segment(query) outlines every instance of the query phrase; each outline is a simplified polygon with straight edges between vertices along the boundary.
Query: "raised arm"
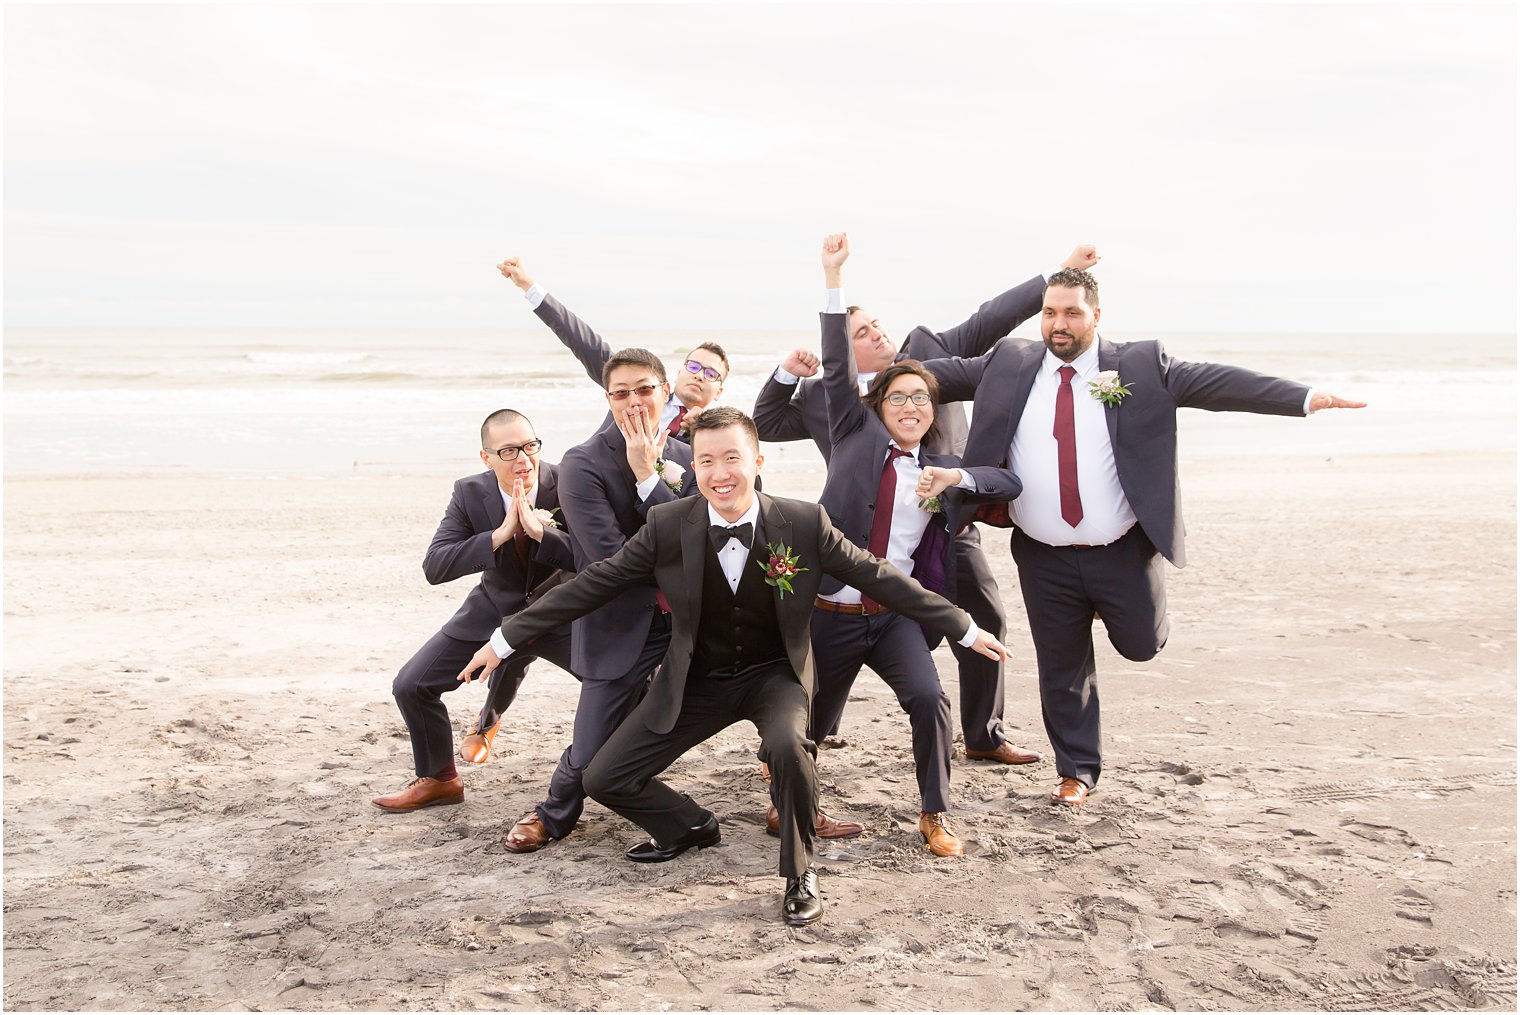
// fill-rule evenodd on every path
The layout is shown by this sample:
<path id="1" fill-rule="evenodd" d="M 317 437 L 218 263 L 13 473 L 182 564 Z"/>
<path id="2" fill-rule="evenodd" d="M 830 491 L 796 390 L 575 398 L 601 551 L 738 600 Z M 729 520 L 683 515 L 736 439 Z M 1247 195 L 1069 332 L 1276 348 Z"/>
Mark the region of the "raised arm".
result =
<path id="1" fill-rule="evenodd" d="M 934 348 L 933 352 L 915 348 L 914 353 L 921 359 L 936 357 L 973 357 L 982 355 L 1024 321 L 1040 312 L 1045 285 L 1045 276 L 1037 275 L 987 301 L 965 321 L 938 334 L 922 329 L 923 334 L 914 334 L 914 345 L 926 344 Z M 1061 268 L 1089 268 L 1101 259 L 1094 245 L 1084 244 L 1076 247 L 1061 264 Z"/>
<path id="2" fill-rule="evenodd" d="M 795 349 L 783 360 L 780 369 L 767 378 L 755 401 L 752 413 L 760 439 L 767 441 L 784 442 L 811 439 L 815 440 L 826 439 L 824 434 L 815 435 L 809 430 L 802 402 L 805 395 L 801 380 L 817 375 L 820 360 L 816 355 L 805 349 Z M 784 380 L 781 375 L 782 370 L 793 380 Z"/>
<path id="3" fill-rule="evenodd" d="M 924 367 L 935 376 L 939 387 L 939 402 L 943 404 L 973 400 L 988 363 L 993 353 L 990 351 L 974 358 L 956 358 L 934 359 L 923 361 Z"/>
<path id="4" fill-rule="evenodd" d="M 600 387 L 603 383 L 603 368 L 611 356 L 612 350 L 598 334 L 554 298 L 538 287 L 524 269 L 520 258 L 506 258 L 497 267 L 502 275 L 522 289 L 537 315 L 581 364 L 592 381 Z"/>
<path id="5" fill-rule="evenodd" d="M 864 425 L 868 412 L 859 395 L 859 383 L 853 348 L 849 333 L 849 312 L 825 312 L 820 314 L 822 362 L 824 371 L 822 380 L 828 413 L 831 442 L 835 445 Z M 823 242 L 822 259 L 827 290 L 842 289 L 842 265 L 849 255 L 847 234 L 828 235 Z"/>

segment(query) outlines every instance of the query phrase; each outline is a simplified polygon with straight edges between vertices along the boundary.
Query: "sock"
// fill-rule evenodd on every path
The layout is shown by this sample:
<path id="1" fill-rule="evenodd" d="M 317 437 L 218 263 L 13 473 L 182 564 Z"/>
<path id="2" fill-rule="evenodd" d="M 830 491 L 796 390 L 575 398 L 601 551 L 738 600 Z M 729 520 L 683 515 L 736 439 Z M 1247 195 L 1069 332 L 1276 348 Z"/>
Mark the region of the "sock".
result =
<path id="1" fill-rule="evenodd" d="M 443 769 L 432 775 L 431 778 L 441 782 L 446 782 L 454 779 L 458 777 L 458 773 L 454 763 L 452 761 Z"/>

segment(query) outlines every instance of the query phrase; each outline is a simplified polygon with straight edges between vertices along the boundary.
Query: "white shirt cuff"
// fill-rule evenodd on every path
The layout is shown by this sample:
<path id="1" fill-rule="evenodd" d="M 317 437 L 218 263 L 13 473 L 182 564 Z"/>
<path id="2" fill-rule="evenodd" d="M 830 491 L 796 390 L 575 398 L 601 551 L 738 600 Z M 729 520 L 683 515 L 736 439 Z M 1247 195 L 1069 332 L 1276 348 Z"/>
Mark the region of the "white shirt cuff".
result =
<path id="1" fill-rule="evenodd" d="M 843 313 L 845 309 L 845 305 L 842 294 L 842 288 L 837 288 L 833 289 L 827 289 L 825 293 L 826 297 L 824 313 Z"/>
<path id="2" fill-rule="evenodd" d="M 536 310 L 541 304 L 547 295 L 546 290 L 536 283 L 533 283 L 524 293 L 524 297 L 528 302 L 531 309 Z"/>
<path id="3" fill-rule="evenodd" d="M 974 644 L 981 632 L 973 619 L 968 618 L 969 628 L 967 632 L 957 643 L 963 647 L 969 647 Z"/>
<path id="4" fill-rule="evenodd" d="M 492 650 L 496 653 L 498 657 L 504 659 L 512 653 L 512 650 L 499 628 L 492 632 L 490 639 L 490 643 Z M 489 676 L 488 673 L 483 676 Z"/>
<path id="5" fill-rule="evenodd" d="M 1316 389 L 1311 387 L 1306 395 L 1304 403 L 1304 415 L 1309 415 L 1312 411 L 1310 407 L 1317 393 Z"/>
<path id="6" fill-rule="evenodd" d="M 636 484 L 636 491 L 640 500 L 647 500 L 649 496 L 655 488 L 656 484 L 660 482 L 661 478 L 659 473 L 655 472 L 645 479 Z"/>
<path id="7" fill-rule="evenodd" d="M 965 469 L 961 469 L 962 477 L 961 481 L 955 485 L 957 488 L 973 492 L 977 491 L 974 477 Z"/>
<path id="8" fill-rule="evenodd" d="M 774 373 L 774 380 L 781 384 L 790 385 L 795 385 L 801 381 L 799 377 L 779 366 Z"/>

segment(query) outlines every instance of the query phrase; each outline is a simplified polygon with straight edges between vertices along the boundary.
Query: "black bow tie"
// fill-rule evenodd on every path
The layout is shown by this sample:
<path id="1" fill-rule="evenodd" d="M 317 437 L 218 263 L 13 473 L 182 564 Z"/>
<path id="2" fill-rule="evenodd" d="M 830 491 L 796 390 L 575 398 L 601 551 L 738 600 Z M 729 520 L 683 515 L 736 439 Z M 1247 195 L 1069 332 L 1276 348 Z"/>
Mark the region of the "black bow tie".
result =
<path id="1" fill-rule="evenodd" d="M 746 522 L 741 524 L 732 526 L 712 525 L 709 529 L 710 540 L 715 552 L 721 550 L 731 538 L 739 540 L 747 549 L 751 547 L 753 536 L 753 524 Z"/>

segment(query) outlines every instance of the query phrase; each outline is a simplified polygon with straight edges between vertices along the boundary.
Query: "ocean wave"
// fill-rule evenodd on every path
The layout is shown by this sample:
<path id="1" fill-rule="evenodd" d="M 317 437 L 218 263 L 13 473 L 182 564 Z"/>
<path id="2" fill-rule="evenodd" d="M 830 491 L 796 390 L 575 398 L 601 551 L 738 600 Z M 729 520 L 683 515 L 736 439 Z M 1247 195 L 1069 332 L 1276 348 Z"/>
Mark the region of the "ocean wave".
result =
<path id="1" fill-rule="evenodd" d="M 263 366 L 292 367 L 335 366 L 359 363 L 374 359 L 373 355 L 367 352 L 305 351 L 251 351 L 244 354 L 245 361 Z"/>

